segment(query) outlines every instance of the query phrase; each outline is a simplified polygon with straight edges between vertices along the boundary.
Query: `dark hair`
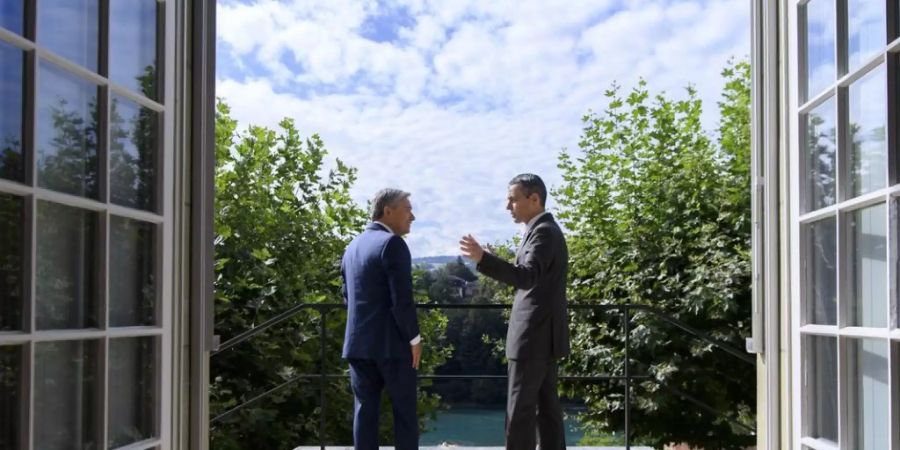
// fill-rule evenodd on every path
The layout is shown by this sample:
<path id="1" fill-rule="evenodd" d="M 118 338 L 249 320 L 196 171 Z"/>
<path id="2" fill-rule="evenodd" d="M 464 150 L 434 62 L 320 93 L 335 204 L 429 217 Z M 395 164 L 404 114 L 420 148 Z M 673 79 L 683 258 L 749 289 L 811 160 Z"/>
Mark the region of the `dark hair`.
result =
<path id="1" fill-rule="evenodd" d="M 540 177 L 536 175 L 528 173 L 515 176 L 509 183 L 510 186 L 517 184 L 521 186 L 526 197 L 529 197 L 536 192 L 539 195 L 541 206 L 545 208 L 547 196 L 547 191 L 544 183 Z"/>
<path id="2" fill-rule="evenodd" d="M 379 191 L 372 200 L 372 205 L 371 218 L 373 221 L 381 219 L 383 216 L 385 207 L 390 206 L 401 200 L 408 198 L 411 194 L 402 190 L 391 188 L 387 188 Z"/>

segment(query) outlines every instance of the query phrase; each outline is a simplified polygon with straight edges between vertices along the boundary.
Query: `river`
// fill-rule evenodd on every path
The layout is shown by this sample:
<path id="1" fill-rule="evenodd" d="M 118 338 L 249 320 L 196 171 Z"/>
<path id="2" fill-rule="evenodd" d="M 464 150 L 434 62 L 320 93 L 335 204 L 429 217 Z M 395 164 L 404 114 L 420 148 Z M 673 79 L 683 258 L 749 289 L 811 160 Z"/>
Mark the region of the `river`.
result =
<path id="1" fill-rule="evenodd" d="M 438 445 L 445 442 L 451 444 L 473 446 L 502 446 L 504 442 L 503 434 L 505 411 L 501 409 L 485 409 L 460 407 L 438 412 L 435 420 L 428 423 L 426 432 L 421 435 L 419 444 L 425 446 Z M 578 422 L 569 415 L 565 421 L 567 445 L 571 446 L 577 444 L 583 435 Z"/>

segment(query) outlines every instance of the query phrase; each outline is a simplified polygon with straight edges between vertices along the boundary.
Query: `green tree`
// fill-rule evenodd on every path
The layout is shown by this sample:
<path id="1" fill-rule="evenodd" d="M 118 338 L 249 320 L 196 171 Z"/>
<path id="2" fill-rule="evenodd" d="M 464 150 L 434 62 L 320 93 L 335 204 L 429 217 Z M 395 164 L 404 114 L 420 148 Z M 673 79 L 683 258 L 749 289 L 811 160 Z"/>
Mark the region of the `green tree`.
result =
<path id="1" fill-rule="evenodd" d="M 9 136 L 0 137 L 0 167 L 0 178 L 10 179 L 12 180 L 21 181 L 23 177 L 23 159 L 19 140 Z"/>
<path id="2" fill-rule="evenodd" d="M 52 134 L 48 142 L 36 144 L 39 148 L 38 163 L 38 176 L 41 186 L 65 193 L 96 198 L 98 194 L 99 184 L 99 159 L 98 120 L 99 110 L 95 96 L 91 96 L 86 105 L 71 105 L 64 99 L 60 98 L 51 108 Z"/>
<path id="3" fill-rule="evenodd" d="M 501 354 L 497 354 L 493 342 L 505 338 L 506 322 L 501 310 L 467 309 L 446 310 L 448 322 L 447 333 L 440 346 L 452 349 L 452 354 L 443 365 L 437 368 L 435 373 L 441 375 L 505 374 L 505 365 Z M 460 259 L 453 261 L 428 273 L 430 278 L 429 301 L 437 303 L 484 304 L 495 303 L 495 298 L 501 289 L 499 284 L 485 277 L 479 277 Z M 505 404 L 505 383 L 497 380 L 468 380 L 443 380 L 435 384 L 431 391 L 439 395 L 445 406 L 462 404 L 494 407 Z M 477 283 L 473 293 L 461 290 L 462 282 Z"/>
<path id="4" fill-rule="evenodd" d="M 239 133 L 226 105 L 219 103 L 216 127 L 216 332 L 226 340 L 300 303 L 341 303 L 339 261 L 347 242 L 364 227 L 365 215 L 349 195 L 356 171 L 336 159 L 333 169 L 324 174 L 326 151 L 322 141 L 316 134 L 304 140 L 290 119 L 282 120 L 279 131 L 253 126 Z M 212 358 L 210 401 L 216 415 L 298 375 L 319 372 L 319 314 L 306 310 L 242 344 Z M 211 438 L 214 449 L 281 448 L 317 442 L 320 415 L 318 381 L 302 381 L 291 384 L 214 425 Z M 347 379 L 328 380 L 326 391 L 327 443 L 348 444 L 352 433 L 352 399 Z M 325 365 L 327 373 L 339 373 L 347 370 L 340 356 L 345 320 L 344 311 L 335 311 L 328 315 Z M 447 323 L 437 312 L 419 312 L 420 324 L 426 339 L 438 339 Z M 426 348 L 421 371 L 426 374 L 446 358 L 446 350 Z M 419 407 L 421 421 L 437 407 L 437 398 L 421 393 Z M 390 436 L 390 409 L 382 420 L 383 435 Z"/>
<path id="5" fill-rule="evenodd" d="M 23 242 L 25 238 L 25 224 L 24 218 L 25 204 L 22 198 L 6 194 L 0 194 L 0 306 L 0 331 L 22 330 L 22 303 L 24 291 L 24 273 Z"/>
<path id="6" fill-rule="evenodd" d="M 155 155 L 158 147 L 159 113 L 114 95 L 110 102 L 109 151 L 109 177 L 111 201 L 117 204 L 151 211 L 156 208 L 155 186 L 158 172 Z M 138 80 L 143 84 L 150 83 L 143 77 Z"/>
<path id="7" fill-rule="evenodd" d="M 661 94 L 651 97 L 644 80 L 626 96 L 616 84 L 606 93 L 609 103 L 604 112 L 585 115 L 579 154 L 561 153 L 559 163 L 564 181 L 555 193 L 560 205 L 559 216 L 569 232 L 570 262 L 570 298 L 573 302 L 630 303 L 653 306 L 740 349 L 750 330 L 749 63 L 732 63 L 722 72 L 726 82 L 720 103 L 721 119 L 716 136 L 710 136 L 701 129 L 701 102 L 690 86 L 685 100 L 672 100 Z M 737 449 L 753 443 L 756 438 L 734 422 L 752 426 L 755 420 L 755 371 L 725 353 L 649 315 L 637 312 L 630 339 L 631 372 L 650 375 L 652 380 L 635 384 L 630 411 L 634 441 L 656 446 L 681 442 L 704 448 Z M 624 348 L 621 317 L 614 313 L 572 313 L 572 354 L 566 361 L 566 372 L 590 374 L 621 374 Z M 581 419 L 595 432 L 610 433 L 624 429 L 624 400 L 620 384 L 584 386 L 566 385 L 567 394 L 584 399 L 589 409 Z M 721 416 L 706 413 L 664 386 L 690 394 L 721 412 Z"/>

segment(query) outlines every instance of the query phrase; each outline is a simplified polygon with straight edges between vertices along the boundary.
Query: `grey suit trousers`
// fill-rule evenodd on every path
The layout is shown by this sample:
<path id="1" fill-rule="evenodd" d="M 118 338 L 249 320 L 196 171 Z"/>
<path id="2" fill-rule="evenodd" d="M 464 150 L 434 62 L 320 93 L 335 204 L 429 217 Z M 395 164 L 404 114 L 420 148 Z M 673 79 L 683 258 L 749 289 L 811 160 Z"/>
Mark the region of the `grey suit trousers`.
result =
<path id="1" fill-rule="evenodd" d="M 541 450 L 564 450 L 566 447 L 562 413 L 557 392 L 557 376 L 558 368 L 556 360 L 533 359 L 517 360 L 509 359 L 508 364 L 508 387 L 506 421 L 506 450 L 534 450 L 536 446 L 535 431 L 536 427 Z"/>

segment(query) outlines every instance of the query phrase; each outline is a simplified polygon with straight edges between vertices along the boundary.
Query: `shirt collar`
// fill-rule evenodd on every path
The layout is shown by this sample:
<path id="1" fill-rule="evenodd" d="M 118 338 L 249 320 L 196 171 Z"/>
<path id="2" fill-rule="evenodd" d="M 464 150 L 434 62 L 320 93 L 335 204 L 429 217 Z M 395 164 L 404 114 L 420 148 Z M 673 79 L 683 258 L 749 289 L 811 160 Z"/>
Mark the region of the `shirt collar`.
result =
<path id="1" fill-rule="evenodd" d="M 527 224 L 526 227 L 526 231 L 531 229 L 538 220 L 542 217 L 547 214 L 549 214 L 549 211 L 545 211 L 541 213 L 532 218 Z"/>
<path id="2" fill-rule="evenodd" d="M 383 227 L 389 232 L 392 234 L 396 234 L 391 228 L 382 222 L 377 220 L 373 222 Z"/>

